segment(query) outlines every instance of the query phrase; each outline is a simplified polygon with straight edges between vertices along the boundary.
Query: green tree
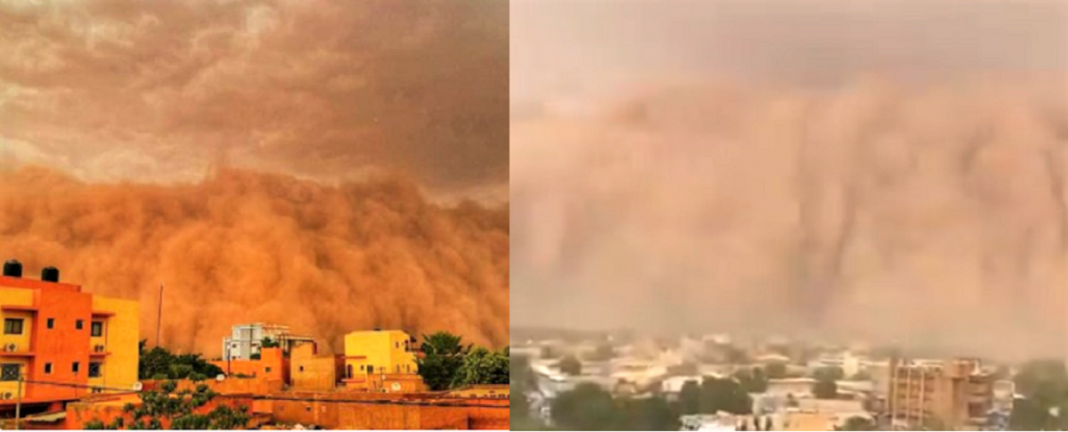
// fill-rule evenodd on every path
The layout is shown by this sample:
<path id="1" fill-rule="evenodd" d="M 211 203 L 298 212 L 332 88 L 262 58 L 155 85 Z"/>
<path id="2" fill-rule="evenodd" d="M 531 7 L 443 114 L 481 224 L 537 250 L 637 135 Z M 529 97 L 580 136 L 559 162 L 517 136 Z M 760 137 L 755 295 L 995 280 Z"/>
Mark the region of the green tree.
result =
<path id="1" fill-rule="evenodd" d="M 682 415 L 690 415 L 699 413 L 701 408 L 700 402 L 701 394 L 701 387 L 698 381 L 693 380 L 685 382 L 680 390 L 679 397 L 679 408 Z"/>
<path id="2" fill-rule="evenodd" d="M 482 347 L 477 347 L 468 353 L 463 359 L 463 363 L 454 376 L 452 387 L 459 387 L 471 385 L 490 384 L 509 384 L 509 358 L 502 352 L 494 352 Z"/>
<path id="3" fill-rule="evenodd" d="M 594 384 L 588 383 L 581 383 L 576 386 L 574 390 L 562 393 L 551 402 L 551 413 L 554 424 L 565 430 L 616 430 L 619 417 L 612 396 L 606 391 Z"/>
<path id="4" fill-rule="evenodd" d="M 622 422 L 617 421 L 616 427 L 621 430 L 654 431 L 678 430 L 680 426 L 677 414 L 673 412 L 671 405 L 663 397 L 649 397 L 636 399 L 623 398 L 616 401 L 617 409 L 621 412 L 618 416 Z"/>
<path id="5" fill-rule="evenodd" d="M 279 342 L 277 342 L 272 339 L 268 337 L 264 337 L 261 341 L 260 345 L 262 349 L 263 348 L 277 348 L 281 346 Z"/>
<path id="6" fill-rule="evenodd" d="M 837 399 L 837 384 L 832 375 L 824 375 L 818 377 L 816 382 L 813 384 L 812 393 L 815 398 L 820 399 Z"/>
<path id="7" fill-rule="evenodd" d="M 142 401 L 140 405 L 126 404 L 123 409 L 132 419 L 128 429 L 146 430 L 160 430 L 165 419 L 171 419 L 170 430 L 201 430 L 242 429 L 246 427 L 250 417 L 245 406 L 235 409 L 225 406 L 218 406 L 206 414 L 198 414 L 193 412 L 214 399 L 216 395 L 207 385 L 201 384 L 193 391 L 186 390 L 175 394 L 176 385 L 174 381 L 166 381 L 159 389 L 142 392 L 140 396 Z M 86 422 L 86 428 L 118 430 L 127 426 L 121 417 L 109 424 L 104 424 L 97 419 Z"/>
<path id="8" fill-rule="evenodd" d="M 582 365 L 580 361 L 574 356 L 568 355 L 561 359 L 559 363 L 559 368 L 562 373 L 573 376 L 581 375 Z"/>
<path id="9" fill-rule="evenodd" d="M 781 379 L 786 377 L 787 373 L 787 364 L 780 362 L 772 362 L 767 365 L 765 373 L 769 379 Z"/>
<path id="10" fill-rule="evenodd" d="M 535 385 L 534 380 L 534 376 L 531 370 L 529 357 L 524 355 L 519 355 L 509 360 L 516 363 L 510 368 L 509 375 L 509 382 L 513 393 L 525 393 Z"/>
<path id="11" fill-rule="evenodd" d="M 727 378 L 719 378 L 707 377 L 702 381 L 700 399 L 701 413 L 712 414 L 722 411 L 740 415 L 751 414 L 752 410 L 752 399 L 735 379 Z"/>
<path id="12" fill-rule="evenodd" d="M 767 390 L 768 380 L 762 368 L 756 367 L 751 369 L 743 369 L 736 371 L 733 377 L 738 381 L 742 388 L 747 393 L 762 393 Z"/>
<path id="13" fill-rule="evenodd" d="M 1057 430 L 1068 429 L 1068 379 L 1068 370 L 1062 361 L 1054 359 L 1042 359 L 1026 362 L 1013 378 L 1017 392 L 1022 394 L 1024 399 L 1016 399 L 1009 421 L 1011 429 L 1018 430 Z M 1059 411 L 1060 416 L 1054 416 L 1053 411 Z"/>
<path id="14" fill-rule="evenodd" d="M 463 346 L 461 337 L 445 332 L 438 332 L 428 336 L 424 335 L 424 340 L 421 346 L 424 357 L 417 360 L 418 371 L 424 381 L 431 390 L 436 391 L 447 390 L 455 381 L 455 377 L 464 362 L 464 358 L 470 350 L 470 346 Z"/>
<path id="15" fill-rule="evenodd" d="M 871 419 L 857 416 L 854 416 L 847 419 L 843 426 L 836 430 L 849 431 L 873 431 L 877 430 L 876 424 Z"/>
<path id="16" fill-rule="evenodd" d="M 195 374 L 204 376 L 213 377 L 223 373 L 222 369 L 206 361 L 198 354 L 191 354 L 175 355 L 161 347 L 154 347 L 146 350 L 147 341 L 142 340 L 139 345 L 140 352 L 139 363 L 139 379 L 185 379 Z"/>

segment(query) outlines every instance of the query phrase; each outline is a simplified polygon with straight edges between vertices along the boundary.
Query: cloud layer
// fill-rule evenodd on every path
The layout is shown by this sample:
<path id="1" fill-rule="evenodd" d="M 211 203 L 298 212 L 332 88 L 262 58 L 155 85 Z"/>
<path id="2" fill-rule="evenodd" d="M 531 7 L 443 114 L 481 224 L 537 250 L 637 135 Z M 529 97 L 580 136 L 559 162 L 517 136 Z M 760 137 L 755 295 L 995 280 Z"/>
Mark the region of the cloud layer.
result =
<path id="1" fill-rule="evenodd" d="M 507 184 L 508 3 L 491 0 L 373 0 L 356 2 L 247 0 L 161 1 L 106 0 L 51 3 L 0 1 L 0 128 L 0 154 L 7 158 L 59 166 L 85 180 L 196 180 L 203 176 L 210 161 L 224 156 L 231 165 L 279 171 L 326 180 L 359 178 L 382 170 L 405 172 L 436 191 Z"/>

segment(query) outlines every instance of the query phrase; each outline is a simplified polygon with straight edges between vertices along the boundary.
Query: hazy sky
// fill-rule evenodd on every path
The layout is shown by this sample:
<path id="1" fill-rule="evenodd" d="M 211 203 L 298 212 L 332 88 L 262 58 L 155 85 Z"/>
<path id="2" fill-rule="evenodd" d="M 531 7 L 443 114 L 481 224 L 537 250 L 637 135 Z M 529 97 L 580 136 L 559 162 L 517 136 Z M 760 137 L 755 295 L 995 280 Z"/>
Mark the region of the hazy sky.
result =
<path id="1" fill-rule="evenodd" d="M 327 180 L 357 178 L 380 168 L 408 173 L 430 188 L 451 193 L 507 194 L 508 3 L 496 0 L 362 0 L 358 1 L 258 0 L 226 0 L 156 1 L 120 0 L 50 2 L 1 0 L 0 9 L 0 125 L 0 160 L 53 165 L 88 180 L 196 180 L 211 161 L 224 157 L 233 165 L 267 169 Z"/>
<path id="2" fill-rule="evenodd" d="M 511 91 L 513 104 L 521 105 L 549 94 L 568 96 L 577 92 L 597 92 L 652 76 L 706 74 L 824 84 L 838 82 L 866 71 L 925 74 L 974 69 L 1009 71 L 1062 70 L 1068 58 L 1068 3 L 1061 0 L 886 0 L 880 1 L 828 0 L 513 0 L 511 11 Z"/>

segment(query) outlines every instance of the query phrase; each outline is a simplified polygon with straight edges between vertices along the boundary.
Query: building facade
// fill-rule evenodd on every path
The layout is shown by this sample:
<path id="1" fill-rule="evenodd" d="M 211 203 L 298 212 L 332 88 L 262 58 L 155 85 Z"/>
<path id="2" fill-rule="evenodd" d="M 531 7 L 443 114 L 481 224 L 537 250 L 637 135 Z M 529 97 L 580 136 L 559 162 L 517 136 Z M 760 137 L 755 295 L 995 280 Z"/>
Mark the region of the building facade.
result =
<path id="1" fill-rule="evenodd" d="M 982 371 L 980 361 L 971 359 L 957 359 L 940 362 L 920 362 L 895 359 L 890 361 L 890 374 L 887 406 L 891 428 L 912 430 L 934 427 L 944 430 L 976 430 L 987 422 L 988 413 L 993 409 L 993 402 L 995 375 Z"/>
<path id="2" fill-rule="evenodd" d="M 348 333 L 345 338 L 344 379 L 347 387 L 377 391 L 386 391 L 390 388 L 397 387 L 399 391 L 410 386 L 407 383 L 414 385 L 416 380 L 408 379 L 418 374 L 416 359 L 417 348 L 415 339 L 402 331 L 386 331 L 377 330 Z"/>
<path id="3" fill-rule="evenodd" d="M 343 356 L 331 355 L 318 355 L 317 344 L 303 344 L 297 347 L 291 352 L 290 365 L 291 389 L 298 391 L 331 391 L 338 387 L 339 377 L 344 366 Z"/>
<path id="4" fill-rule="evenodd" d="M 0 310 L 5 328 L 0 338 L 0 406 L 15 404 L 18 397 L 23 405 L 40 404 L 59 404 L 78 399 L 88 392 L 130 391 L 138 379 L 139 311 L 138 302 L 104 297 L 83 292 L 80 286 L 59 282 L 59 271 L 51 268 L 42 272 L 42 280 L 23 279 L 21 264 L 9 260 L 0 279 Z M 24 380 L 19 390 L 19 376 Z"/>
<path id="5" fill-rule="evenodd" d="M 289 327 L 280 325 L 274 325 L 259 323 L 233 325 L 231 336 L 223 338 L 223 360 L 252 360 L 259 355 L 262 347 L 262 342 L 265 338 L 278 343 L 284 352 L 289 352 L 298 345 L 314 341 L 312 337 L 292 334 Z"/>

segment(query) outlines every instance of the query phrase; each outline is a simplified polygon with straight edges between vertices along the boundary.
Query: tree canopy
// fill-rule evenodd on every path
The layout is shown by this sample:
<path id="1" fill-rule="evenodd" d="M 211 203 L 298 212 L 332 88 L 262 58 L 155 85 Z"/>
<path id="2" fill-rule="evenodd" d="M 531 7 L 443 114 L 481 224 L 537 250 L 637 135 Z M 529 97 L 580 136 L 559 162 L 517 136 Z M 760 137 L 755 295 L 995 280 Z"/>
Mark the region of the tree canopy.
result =
<path id="1" fill-rule="evenodd" d="M 202 377 L 214 377 L 223 373 L 222 369 L 206 361 L 198 354 L 187 354 L 175 355 L 161 347 L 156 347 L 146 350 L 147 340 L 141 340 L 139 347 L 140 354 L 139 361 L 139 379 L 184 379 Z"/>
<path id="2" fill-rule="evenodd" d="M 463 358 L 463 362 L 454 377 L 453 387 L 460 387 L 469 385 L 492 384 L 499 384 L 508 385 L 510 380 L 509 365 L 510 359 L 502 352 L 495 352 L 482 347 L 477 347 L 472 350 Z"/>
<path id="3" fill-rule="evenodd" d="M 735 414 L 752 414 L 752 398 L 745 392 L 740 383 L 730 378 L 721 378 L 705 377 L 701 384 L 700 395 L 700 413 L 713 414 L 719 411 L 723 411 Z"/>
<path id="4" fill-rule="evenodd" d="M 581 375 L 582 371 L 582 364 L 574 355 L 569 355 L 562 358 L 559 363 L 559 367 L 561 372 L 568 375 L 574 376 Z"/>
<path id="5" fill-rule="evenodd" d="M 1068 369 L 1063 361 L 1051 359 L 1031 361 L 1023 365 L 1014 378 L 1016 392 L 1022 394 L 1025 398 L 1015 400 L 1009 423 L 1010 428 L 1014 430 L 1062 430 L 1068 428 L 1068 377 Z"/>
<path id="6" fill-rule="evenodd" d="M 759 367 L 755 367 L 750 369 L 742 369 L 737 371 L 733 376 L 739 383 L 744 391 L 748 393 L 762 393 L 766 391 L 768 386 L 768 378 L 766 377 L 763 369 Z"/>
<path id="7" fill-rule="evenodd" d="M 108 424 L 95 420 L 85 423 L 86 430 L 102 429 L 162 430 L 166 419 L 170 421 L 169 430 L 213 430 L 244 429 L 250 419 L 246 406 L 236 409 L 221 405 L 216 407 L 206 414 L 199 414 L 194 411 L 202 407 L 214 399 L 217 395 L 205 384 L 198 384 L 195 390 L 185 390 L 175 393 L 176 385 L 174 381 L 167 381 L 157 389 L 141 392 L 140 397 L 142 401 L 141 405 L 128 404 L 124 406 L 123 411 L 131 416 L 131 422 L 127 424 L 123 417 L 118 417 Z"/>
<path id="8" fill-rule="evenodd" d="M 438 332 L 428 336 L 424 335 L 421 347 L 424 356 L 417 359 L 418 372 L 428 387 L 433 391 L 440 391 L 448 389 L 455 381 L 460 368 L 464 365 L 464 358 L 470 350 L 470 346 L 463 346 L 461 337 L 447 332 Z"/>
<path id="9" fill-rule="evenodd" d="M 574 390 L 563 393 L 552 402 L 551 410 L 554 424 L 563 430 L 677 430 L 679 426 L 677 413 L 666 399 L 659 397 L 654 397 L 635 399 L 624 397 L 614 398 L 609 392 L 594 384 L 585 383 L 577 385 Z"/>

